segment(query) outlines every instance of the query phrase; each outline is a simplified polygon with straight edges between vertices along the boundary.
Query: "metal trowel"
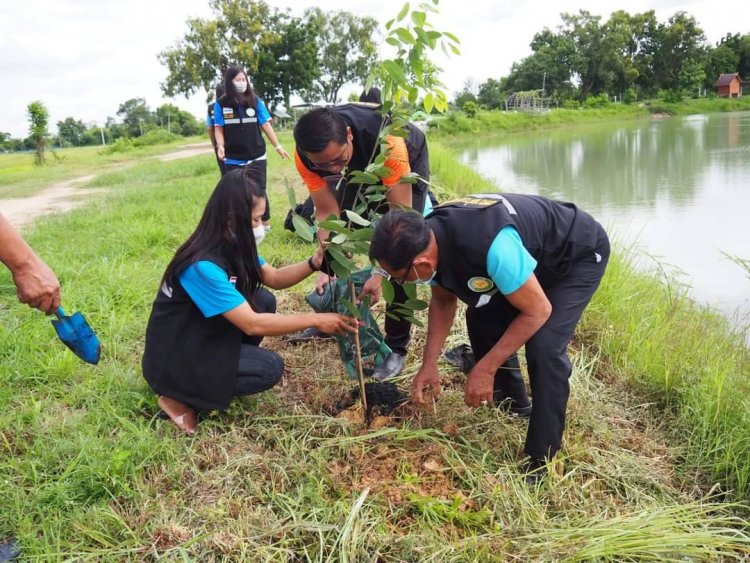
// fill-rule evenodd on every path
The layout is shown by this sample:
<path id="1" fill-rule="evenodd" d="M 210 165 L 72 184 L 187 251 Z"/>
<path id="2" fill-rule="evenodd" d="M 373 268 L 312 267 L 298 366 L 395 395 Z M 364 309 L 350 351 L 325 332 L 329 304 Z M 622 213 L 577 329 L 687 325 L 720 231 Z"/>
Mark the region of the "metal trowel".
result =
<path id="1" fill-rule="evenodd" d="M 79 357 L 86 362 L 92 364 L 97 364 L 100 358 L 101 350 L 101 345 L 99 340 L 81 313 L 77 312 L 70 316 L 66 316 L 62 307 L 59 307 L 56 312 L 57 320 L 51 321 L 61 341 Z"/>

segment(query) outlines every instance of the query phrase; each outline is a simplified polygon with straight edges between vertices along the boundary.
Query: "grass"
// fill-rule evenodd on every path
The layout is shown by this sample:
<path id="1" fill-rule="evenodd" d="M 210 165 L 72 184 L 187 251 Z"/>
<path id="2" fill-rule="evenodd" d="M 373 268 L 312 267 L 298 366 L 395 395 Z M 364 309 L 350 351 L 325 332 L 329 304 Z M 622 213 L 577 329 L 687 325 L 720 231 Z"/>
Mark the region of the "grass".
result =
<path id="1" fill-rule="evenodd" d="M 112 154 L 102 154 L 102 147 L 79 147 L 62 149 L 47 153 L 45 166 L 34 166 L 34 156 L 32 152 L 0 154 L 0 198 L 21 197 L 32 195 L 52 184 L 95 172 L 117 168 L 129 163 L 170 150 L 175 150 L 185 144 L 206 141 L 204 137 L 181 138 L 171 143 L 155 146 L 146 146 Z"/>
<path id="2" fill-rule="evenodd" d="M 285 381 L 271 392 L 233 402 L 229 411 L 207 415 L 194 438 L 178 433 L 170 423 L 155 418 L 155 398 L 139 373 L 145 326 L 162 271 L 176 247 L 194 227 L 218 174 L 210 155 L 177 162 L 144 162 L 123 172 L 102 173 L 95 183 L 107 191 L 91 196 L 91 206 L 42 220 L 24 234 L 61 278 L 66 308 L 84 312 L 104 343 L 103 359 L 97 367 L 84 365 L 57 341 L 46 317 L 18 304 L 7 272 L 0 273 L 0 539 L 17 538 L 29 560 L 363 561 L 614 560 L 620 561 L 741 559 L 750 555 L 749 518 L 738 484 L 730 494 L 743 450 L 731 464 L 730 447 L 742 447 L 750 435 L 739 416 L 741 374 L 746 374 L 747 360 L 721 328 L 679 299 L 666 300 L 657 282 L 631 273 L 626 255 L 616 261 L 586 315 L 574 348 L 574 375 L 564 447 L 546 485 L 530 491 L 518 477 L 526 424 L 490 409 L 471 410 L 463 405 L 461 373 L 442 365 L 445 392 L 435 412 L 404 408 L 399 416 L 366 429 L 350 417 L 334 417 L 337 402 L 355 385 L 346 378 L 332 342 L 318 342 L 292 347 L 275 337 L 264 344 L 282 354 L 286 363 Z M 268 155 L 274 227 L 261 246 L 264 257 L 277 265 L 307 258 L 312 248 L 282 229 L 287 182 L 304 195 L 292 164 Z M 457 180 L 478 182 L 451 162 L 447 148 L 433 149 L 435 183 L 446 191 Z M 313 283 L 309 280 L 288 292 L 276 292 L 281 312 L 305 310 L 303 296 Z M 417 329 L 401 385 L 415 373 L 425 332 Z M 455 323 L 448 346 L 467 341 L 462 322 Z M 720 490 L 712 486 L 719 459 L 728 461 Z M 704 351 L 692 350 L 699 335 L 706 340 Z"/>

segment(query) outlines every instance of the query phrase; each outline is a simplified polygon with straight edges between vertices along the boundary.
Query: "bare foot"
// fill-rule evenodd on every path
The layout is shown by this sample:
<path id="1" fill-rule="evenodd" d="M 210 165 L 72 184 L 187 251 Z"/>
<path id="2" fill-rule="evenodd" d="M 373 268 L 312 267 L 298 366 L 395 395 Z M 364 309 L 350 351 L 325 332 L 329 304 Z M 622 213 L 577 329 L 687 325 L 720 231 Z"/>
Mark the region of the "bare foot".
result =
<path id="1" fill-rule="evenodd" d="M 197 428 L 197 416 L 195 410 L 187 405 L 175 399 L 164 396 L 160 396 L 158 400 L 158 405 L 170 418 L 177 426 L 188 434 L 193 435 Z"/>

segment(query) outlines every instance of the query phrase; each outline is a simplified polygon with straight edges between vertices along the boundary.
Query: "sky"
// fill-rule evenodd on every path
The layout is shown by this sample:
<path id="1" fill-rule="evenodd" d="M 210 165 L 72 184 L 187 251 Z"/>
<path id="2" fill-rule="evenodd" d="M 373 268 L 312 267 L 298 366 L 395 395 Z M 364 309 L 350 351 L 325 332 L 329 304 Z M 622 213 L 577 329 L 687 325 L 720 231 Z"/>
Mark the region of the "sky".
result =
<path id="1" fill-rule="evenodd" d="M 119 105 L 130 98 L 143 97 L 152 110 L 168 101 L 202 118 L 205 113 L 205 96 L 202 92 L 188 99 L 182 96 L 166 99 L 159 87 L 166 77 L 166 69 L 157 61 L 157 54 L 175 44 L 187 30 L 186 19 L 193 17 L 214 17 L 206 0 L 3 0 L 0 13 L 0 132 L 9 132 L 14 137 L 26 137 L 28 133 L 27 105 L 32 101 L 41 100 L 50 112 L 50 130 L 55 131 L 57 122 L 71 116 L 90 125 L 104 123 L 108 116 L 115 117 Z M 441 55 L 435 60 L 443 69 L 442 80 L 450 97 L 472 80 L 475 85 L 507 74 L 513 63 L 531 54 L 529 46 L 534 34 L 546 27 L 554 30 L 561 24 L 560 13 L 587 10 L 606 19 L 614 11 L 622 8 L 632 14 L 654 9 L 659 21 L 664 22 L 677 11 L 684 10 L 695 17 L 712 45 L 728 32 L 750 33 L 750 2 L 722 0 L 554 0 L 440 0 L 439 13 L 430 19 L 435 29 L 456 34 L 461 42 L 461 55 L 448 58 Z M 399 0 L 267 0 L 270 5 L 300 15 L 306 8 L 316 5 L 327 11 L 342 10 L 373 17 L 382 24 L 396 15 L 404 2 Z"/>

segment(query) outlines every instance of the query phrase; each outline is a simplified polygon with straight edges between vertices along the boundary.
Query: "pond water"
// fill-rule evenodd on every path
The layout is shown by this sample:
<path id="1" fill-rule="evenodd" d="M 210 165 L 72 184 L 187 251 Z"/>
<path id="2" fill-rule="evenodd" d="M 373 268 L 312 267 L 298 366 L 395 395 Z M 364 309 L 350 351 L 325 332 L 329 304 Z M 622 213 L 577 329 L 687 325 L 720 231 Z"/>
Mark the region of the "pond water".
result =
<path id="1" fill-rule="evenodd" d="M 745 328 L 750 320 L 750 274 L 729 257 L 750 260 L 750 111 L 613 124 L 587 126 L 494 138 L 482 135 L 460 145 L 461 161 L 491 180 L 504 191 L 534 194 L 574 202 L 597 218 L 619 244 L 638 248 L 638 266 L 663 268 L 680 282 L 689 285 L 692 297 L 722 312 L 739 327 Z"/>

